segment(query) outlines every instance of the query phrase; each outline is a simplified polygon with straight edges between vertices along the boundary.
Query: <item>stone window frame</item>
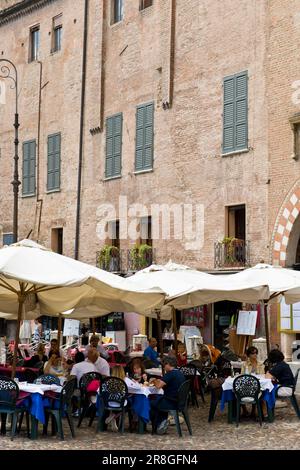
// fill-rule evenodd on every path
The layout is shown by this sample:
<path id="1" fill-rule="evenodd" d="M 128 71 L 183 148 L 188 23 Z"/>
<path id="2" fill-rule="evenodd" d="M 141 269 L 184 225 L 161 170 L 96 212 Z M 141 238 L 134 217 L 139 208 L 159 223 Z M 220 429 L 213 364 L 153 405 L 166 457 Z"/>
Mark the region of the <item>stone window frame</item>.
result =
<path id="1" fill-rule="evenodd" d="M 297 129 L 298 125 L 300 128 L 300 112 L 293 115 L 293 116 L 289 118 L 289 122 L 292 130 L 293 132 L 293 153 L 292 158 L 296 161 L 298 161 L 300 158 L 300 154 L 297 153 Z"/>

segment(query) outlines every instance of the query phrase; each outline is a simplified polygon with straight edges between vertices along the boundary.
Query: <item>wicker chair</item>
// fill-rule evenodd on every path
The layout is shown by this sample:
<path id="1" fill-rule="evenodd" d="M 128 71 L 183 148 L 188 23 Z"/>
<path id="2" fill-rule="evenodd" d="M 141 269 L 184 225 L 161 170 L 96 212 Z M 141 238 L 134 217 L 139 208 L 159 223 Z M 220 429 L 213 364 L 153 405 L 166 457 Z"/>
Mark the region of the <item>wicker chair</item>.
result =
<path id="1" fill-rule="evenodd" d="M 90 372 L 83 375 L 80 380 L 79 384 L 80 396 L 80 407 L 81 411 L 78 423 L 79 428 L 83 419 L 89 410 L 91 413 L 90 417 L 89 426 L 91 426 L 93 421 L 96 414 L 96 404 L 91 402 L 90 398 L 91 394 L 87 390 L 88 385 L 94 380 L 98 380 L 100 385 L 102 378 L 101 374 L 97 372 Z"/>
<path id="2" fill-rule="evenodd" d="M 99 418 L 98 422 L 97 431 L 104 431 L 104 426 L 103 422 L 105 411 L 121 412 L 121 420 L 120 424 L 119 431 L 123 433 L 124 432 L 125 416 L 125 408 L 127 403 L 128 393 L 128 389 L 126 383 L 121 379 L 114 377 L 105 377 L 101 383 L 100 390 L 100 401 L 101 399 L 99 414 Z"/>
<path id="3" fill-rule="evenodd" d="M 262 413 L 260 401 L 259 399 L 260 395 L 260 381 L 254 376 L 246 374 L 238 376 L 234 379 L 233 384 L 233 389 L 236 399 L 236 425 L 239 426 L 240 408 L 241 405 L 250 404 L 256 404 L 259 418 L 260 425 L 262 426 Z"/>

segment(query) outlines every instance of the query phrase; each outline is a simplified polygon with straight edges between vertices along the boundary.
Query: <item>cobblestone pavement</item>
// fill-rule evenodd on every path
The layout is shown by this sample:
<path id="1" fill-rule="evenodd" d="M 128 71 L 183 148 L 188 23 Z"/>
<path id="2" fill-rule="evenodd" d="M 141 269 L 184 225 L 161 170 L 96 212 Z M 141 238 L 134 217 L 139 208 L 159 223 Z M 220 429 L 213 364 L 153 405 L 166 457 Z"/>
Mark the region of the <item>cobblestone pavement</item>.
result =
<path id="1" fill-rule="evenodd" d="M 9 435 L 0 437 L 0 449 L 15 450 L 21 449 L 26 450 L 34 449 L 45 450 L 130 450 L 187 450 L 230 449 L 238 450 L 263 449 L 300 449 L 300 442 L 293 437 L 299 434 L 300 422 L 289 403 L 283 408 L 276 409 L 276 417 L 274 423 L 263 423 L 262 427 L 253 420 L 244 418 L 238 428 L 233 424 L 228 424 L 226 414 L 222 414 L 217 410 L 215 420 L 211 423 L 207 422 L 209 403 L 209 399 L 207 395 L 205 404 L 200 403 L 198 410 L 196 407 L 190 408 L 190 417 L 194 436 L 189 436 L 185 424 L 182 425 L 183 433 L 183 438 L 178 438 L 175 426 L 170 426 L 166 435 L 160 436 L 151 436 L 150 428 L 144 435 L 129 433 L 126 422 L 124 435 L 117 433 L 107 432 L 95 434 L 96 422 L 90 429 L 85 418 L 80 428 L 76 430 L 76 438 L 72 439 L 68 428 L 65 422 L 65 442 L 55 437 L 46 437 L 41 435 L 41 428 L 39 432 L 39 440 L 32 441 L 26 437 L 25 429 L 11 442 Z M 75 426 L 78 418 L 74 418 Z"/>

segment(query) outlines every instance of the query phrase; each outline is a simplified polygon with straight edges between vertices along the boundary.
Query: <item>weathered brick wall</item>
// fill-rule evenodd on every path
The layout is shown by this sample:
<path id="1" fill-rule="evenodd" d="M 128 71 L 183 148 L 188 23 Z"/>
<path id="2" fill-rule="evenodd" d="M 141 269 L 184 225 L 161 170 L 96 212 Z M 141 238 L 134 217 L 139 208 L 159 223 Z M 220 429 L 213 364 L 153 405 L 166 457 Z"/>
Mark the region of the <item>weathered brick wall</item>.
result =
<path id="1" fill-rule="evenodd" d="M 203 204 L 205 212 L 204 245 L 200 251 L 186 251 L 183 240 L 153 241 L 159 263 L 169 259 L 207 269 L 214 268 L 213 243 L 225 236 L 225 205 L 245 203 L 247 210 L 247 239 L 251 241 L 252 263 L 268 257 L 267 216 L 268 145 L 265 64 L 266 19 L 264 2 L 241 0 L 207 1 L 189 0 L 176 2 L 176 22 L 174 100 L 172 109 L 163 110 L 162 103 L 169 83 L 170 33 L 170 1 L 154 0 L 154 6 L 143 12 L 138 11 L 136 0 L 126 0 L 123 22 L 110 26 L 110 8 L 107 0 L 103 35 L 105 56 L 104 117 L 123 111 L 122 179 L 104 181 L 105 147 L 105 131 L 91 136 L 90 130 L 100 125 L 100 112 L 102 29 L 102 2 L 90 2 L 82 196 L 80 258 L 95 263 L 95 252 L 102 244 L 96 237 L 97 209 L 104 202 L 117 203 L 119 194 L 127 195 L 129 204 L 140 202 L 149 206 L 153 203 L 184 203 Z M 14 57 L 20 72 L 20 141 L 37 137 L 38 98 L 40 65 L 27 63 L 29 28 L 36 22 L 41 23 L 41 59 L 43 63 L 41 119 L 40 172 L 39 192 L 43 200 L 40 241 L 50 245 L 50 227 L 64 226 L 64 253 L 73 256 L 74 248 L 80 107 L 83 21 L 83 0 L 79 0 L 75 11 L 72 0 L 60 0 L 0 28 L 0 37 L 5 39 L 2 56 Z M 249 77 L 249 153 L 221 157 L 222 131 L 223 77 L 248 69 Z M 135 106 L 149 101 L 155 102 L 154 170 L 145 174 L 134 175 L 135 135 Z M 10 97 L 0 118 L 2 163 L 0 179 L 1 203 L 1 219 L 4 231 L 11 231 L 12 195 L 10 184 L 12 172 L 13 109 Z M 46 194 L 46 157 L 47 135 L 62 131 L 62 176 L 61 193 Z M 34 198 L 20 199 L 20 237 L 25 236 L 34 225 L 36 203 Z M 50 55 L 51 18 L 62 11 L 64 20 L 63 51 Z M 127 248 L 128 244 L 125 240 L 120 247 Z"/>

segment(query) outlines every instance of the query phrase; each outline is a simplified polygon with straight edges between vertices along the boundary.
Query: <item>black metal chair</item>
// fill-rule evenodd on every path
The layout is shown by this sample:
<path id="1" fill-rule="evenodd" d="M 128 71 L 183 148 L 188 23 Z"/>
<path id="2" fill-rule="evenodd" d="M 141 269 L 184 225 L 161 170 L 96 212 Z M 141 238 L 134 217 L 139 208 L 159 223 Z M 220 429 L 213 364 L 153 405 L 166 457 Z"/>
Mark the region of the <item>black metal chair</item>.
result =
<path id="1" fill-rule="evenodd" d="M 259 418 L 260 426 L 262 426 L 262 413 L 260 399 L 260 381 L 254 376 L 245 374 L 239 376 L 234 379 L 233 384 L 233 391 L 235 395 L 236 399 L 236 426 L 239 426 L 240 408 L 241 405 L 252 404 L 256 404 Z"/>
<path id="2" fill-rule="evenodd" d="M 189 379 L 182 383 L 178 390 L 176 399 L 173 400 L 168 397 L 168 401 L 172 402 L 175 404 L 169 408 L 164 408 L 164 412 L 165 411 L 171 412 L 174 416 L 177 432 L 180 438 L 182 434 L 179 418 L 179 412 L 181 412 L 183 416 L 188 429 L 190 435 L 192 435 L 192 430 L 189 418 L 188 411 L 188 402 L 190 390 L 191 383 L 190 379 Z M 155 433 L 157 428 L 157 415 L 155 415 L 152 424 L 152 433 Z"/>
<path id="3" fill-rule="evenodd" d="M 11 436 L 12 441 L 16 433 L 18 416 L 20 413 L 24 413 L 27 409 L 23 407 L 17 407 L 17 400 L 19 396 L 19 388 L 17 383 L 12 379 L 1 375 L 0 380 L 0 403 L 1 425 L 1 434 L 6 434 L 6 421 L 7 415 L 12 415 Z M 29 417 L 27 423 L 27 432 L 29 436 Z"/>
<path id="4" fill-rule="evenodd" d="M 126 383 L 121 379 L 114 377 L 105 377 L 101 383 L 100 388 L 100 404 L 98 424 L 97 428 L 97 432 L 104 430 L 104 425 L 103 421 L 105 413 L 105 411 L 113 412 L 117 412 L 121 413 L 120 423 L 119 427 L 119 431 L 123 433 L 124 432 L 125 416 L 125 412 L 127 403 L 128 393 L 128 389 Z"/>
<path id="5" fill-rule="evenodd" d="M 199 407 L 197 399 L 196 391 L 195 386 L 195 382 L 197 375 L 197 369 L 196 365 L 188 364 L 180 367 L 179 370 L 184 375 L 186 380 L 190 380 L 190 394 L 192 405 L 197 405 L 195 406 Z"/>
<path id="6" fill-rule="evenodd" d="M 58 409 L 50 408 L 45 408 L 46 419 L 45 432 L 47 432 L 47 427 L 50 414 L 54 417 L 56 423 L 56 427 L 59 435 L 62 440 L 64 440 L 64 435 L 62 421 L 64 415 L 66 416 L 71 432 L 72 437 L 74 438 L 75 434 L 72 416 L 72 405 L 71 401 L 76 385 L 77 379 L 73 378 L 66 382 L 61 391 L 59 401 L 59 405 Z"/>
<path id="7" fill-rule="evenodd" d="M 87 390 L 88 385 L 94 380 L 99 381 L 99 386 L 102 379 L 102 375 L 97 372 L 91 372 L 84 374 L 81 378 L 79 382 L 80 398 L 80 414 L 77 428 L 80 427 L 83 419 L 86 415 L 89 410 L 90 416 L 89 426 L 91 426 L 96 414 L 97 409 L 96 408 L 96 403 L 91 402 L 91 394 Z"/>
<path id="8" fill-rule="evenodd" d="M 50 374 L 45 374 L 40 376 L 35 379 L 34 383 L 36 383 L 36 380 L 40 380 L 42 384 L 53 385 L 61 385 L 58 377 Z"/>
<path id="9" fill-rule="evenodd" d="M 300 368 L 298 368 L 295 374 L 294 379 L 294 386 L 288 386 L 290 387 L 279 385 L 277 388 L 275 392 L 276 399 L 278 398 L 281 400 L 286 400 L 288 399 L 291 403 L 299 419 L 300 419 L 300 412 L 298 403 L 295 394 Z M 274 409 L 273 411 L 273 416 L 274 414 Z"/>

